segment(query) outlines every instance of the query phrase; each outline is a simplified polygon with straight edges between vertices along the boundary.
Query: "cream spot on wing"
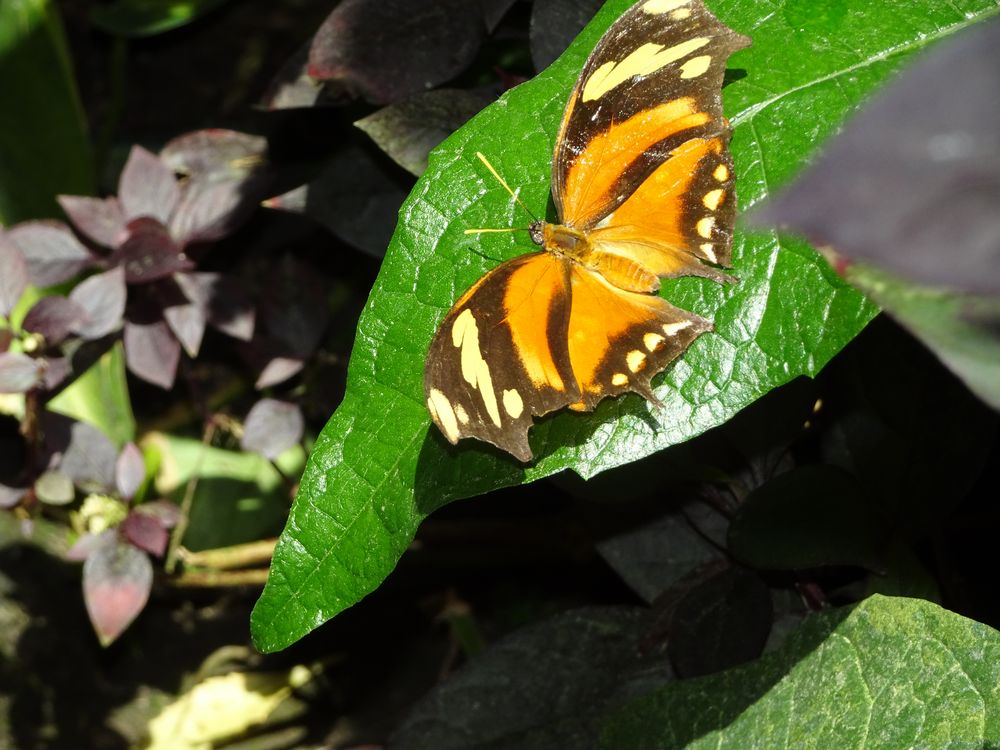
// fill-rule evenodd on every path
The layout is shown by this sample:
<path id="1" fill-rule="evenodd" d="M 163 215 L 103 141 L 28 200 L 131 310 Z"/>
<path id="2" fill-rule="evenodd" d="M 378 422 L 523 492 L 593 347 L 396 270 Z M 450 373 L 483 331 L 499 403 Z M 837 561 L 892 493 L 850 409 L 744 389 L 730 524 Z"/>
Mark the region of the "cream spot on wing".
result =
<path id="1" fill-rule="evenodd" d="M 631 350 L 626 356 L 626 362 L 630 371 L 637 374 L 645 365 L 646 359 L 646 354 L 639 350 Z"/>
<path id="2" fill-rule="evenodd" d="M 709 37 L 696 37 L 667 48 L 660 44 L 650 43 L 644 44 L 618 62 L 610 61 L 597 68 L 590 76 L 584 85 L 581 98 L 584 102 L 596 100 L 623 83 L 635 77 L 650 75 L 671 63 L 681 59 L 709 43 Z"/>
<path id="3" fill-rule="evenodd" d="M 459 422 L 465 425 L 469 423 L 469 417 L 464 407 L 460 404 L 454 404 L 454 411 L 457 417 Z"/>
<path id="4" fill-rule="evenodd" d="M 680 8 L 671 12 L 671 18 L 678 21 L 687 19 L 692 15 L 692 11 L 688 8 Z"/>
<path id="5" fill-rule="evenodd" d="M 513 389 L 508 389 L 503 391 L 503 404 L 505 409 L 510 416 L 515 419 L 519 418 L 523 411 L 523 401 L 518 391 Z"/>
<path id="6" fill-rule="evenodd" d="M 696 230 L 698 235 L 706 239 L 712 238 L 711 237 L 715 222 L 715 218 L 711 216 L 705 217 L 699 220 L 696 225 Z"/>
<path id="7" fill-rule="evenodd" d="M 628 377 L 623 373 L 613 373 L 611 380 L 613 386 L 619 387 L 627 385 L 629 381 Z"/>
<path id="8" fill-rule="evenodd" d="M 428 409 L 435 422 L 439 426 L 446 438 L 453 444 L 457 443 L 460 436 L 459 428 L 454 409 L 444 393 L 437 389 L 432 388 L 429 393 L 427 401 Z"/>
<path id="9" fill-rule="evenodd" d="M 662 328 L 667 336 L 674 336 L 679 332 L 691 326 L 692 322 L 688 320 L 686 320 L 673 323 L 668 323 L 663 325 Z"/>
<path id="10" fill-rule="evenodd" d="M 654 15 L 662 14 L 689 4 L 690 0 L 648 0 L 642 7 L 643 11 L 649 14 Z"/>
<path id="11" fill-rule="evenodd" d="M 730 173 L 728 166 L 725 164 L 720 164 L 714 169 L 713 176 L 717 181 L 721 182 L 725 181 L 729 179 Z"/>
<path id="12" fill-rule="evenodd" d="M 665 341 L 664 337 L 659 334 L 651 332 L 649 332 L 643 335 L 643 341 L 645 346 L 648 351 L 653 352 Z"/>
<path id="13" fill-rule="evenodd" d="M 717 257 L 714 251 L 714 247 L 712 243 L 704 243 L 700 245 L 701 252 L 703 252 L 708 260 L 713 263 L 717 263 Z"/>
<path id="14" fill-rule="evenodd" d="M 479 391 L 488 415 L 497 427 L 501 426 L 500 415 L 489 366 L 482 356 L 479 343 L 478 325 L 471 310 L 466 308 L 456 319 L 452 329 L 452 337 L 453 345 L 461 349 L 460 357 L 462 376 L 473 388 Z"/>
<path id="15" fill-rule="evenodd" d="M 680 78 L 687 79 L 695 78 L 702 75 L 709 69 L 712 59 L 710 55 L 704 55 L 692 58 L 681 65 Z"/>
<path id="16" fill-rule="evenodd" d="M 726 192 L 720 188 L 708 192 L 704 196 L 702 201 L 704 206 L 710 210 L 716 210 L 723 200 Z"/>

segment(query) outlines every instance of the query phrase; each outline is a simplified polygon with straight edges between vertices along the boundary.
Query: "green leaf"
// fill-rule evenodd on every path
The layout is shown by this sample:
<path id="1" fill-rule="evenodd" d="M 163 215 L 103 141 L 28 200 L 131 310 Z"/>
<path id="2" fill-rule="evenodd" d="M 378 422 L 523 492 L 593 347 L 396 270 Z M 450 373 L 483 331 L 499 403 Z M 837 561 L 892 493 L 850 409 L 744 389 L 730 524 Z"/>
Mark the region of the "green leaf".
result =
<path id="1" fill-rule="evenodd" d="M 92 156 L 65 40 L 57 12 L 46 0 L 4 0 L 0 5 L 0 105 L 0 225 L 61 214 L 54 198 L 58 193 L 93 194 L 94 186 Z"/>
<path id="2" fill-rule="evenodd" d="M 1000 635 L 995 630 L 920 600 L 873 596 L 850 610 L 832 611 L 810 617 L 781 648 L 748 666 L 704 678 L 672 684 L 627 705 L 608 722 L 599 746 L 610 749 L 727 748 L 781 750 L 785 748 L 972 748 L 995 747 L 1000 740 Z"/>
<path id="3" fill-rule="evenodd" d="M 86 422 L 98 428 L 113 441 L 118 449 L 135 438 L 136 425 L 127 385 L 122 345 L 119 341 L 82 375 L 46 404 L 49 410 Z"/>
<path id="4" fill-rule="evenodd" d="M 143 37 L 162 33 L 185 25 L 226 2 L 226 0 L 119 0 L 110 4 L 94 7 L 91 11 L 91 20 L 97 26 L 110 33 L 128 37 Z"/>
<path id="5" fill-rule="evenodd" d="M 765 393 L 801 374 L 814 374 L 868 322 L 875 309 L 845 283 L 805 244 L 765 235 L 736 234 L 733 271 L 742 282 L 725 287 L 701 278 L 664 283 L 664 295 L 684 308 L 715 320 L 715 333 L 703 335 L 660 381 L 656 393 L 665 405 L 655 412 L 636 396 L 606 400 L 591 414 L 560 413 L 535 426 L 531 440 L 538 462 L 527 467 L 471 439 L 452 450 L 430 425 L 422 393 L 423 358 L 436 326 L 458 296 L 497 262 L 529 250 L 522 235 L 463 235 L 466 228 L 524 226 L 528 219 L 474 157 L 482 150 L 535 214 L 546 215 L 553 138 L 569 91 L 586 56 L 608 25 L 630 5 L 629 0 L 611 0 L 564 55 L 536 79 L 511 91 L 432 152 L 427 169 L 400 211 L 400 220 L 360 324 L 349 370 L 348 393 L 316 443 L 284 534 L 276 550 L 271 576 L 251 619 L 256 645 L 266 651 L 281 649 L 368 593 L 391 571 L 425 515 L 452 500 L 535 479 L 569 468 L 586 477 L 685 440 L 721 423 Z M 916 50 L 997 10 L 993 0 L 972 0 L 944 5 L 928 0 L 912 0 L 881 11 L 860 0 L 824 4 L 795 0 L 764 6 L 744 0 L 717 0 L 711 7 L 726 24 L 753 37 L 754 46 L 730 58 L 731 83 L 724 90 L 726 110 L 735 127 L 732 148 L 737 167 L 739 200 L 743 210 L 762 199 L 797 168 L 874 87 Z"/>

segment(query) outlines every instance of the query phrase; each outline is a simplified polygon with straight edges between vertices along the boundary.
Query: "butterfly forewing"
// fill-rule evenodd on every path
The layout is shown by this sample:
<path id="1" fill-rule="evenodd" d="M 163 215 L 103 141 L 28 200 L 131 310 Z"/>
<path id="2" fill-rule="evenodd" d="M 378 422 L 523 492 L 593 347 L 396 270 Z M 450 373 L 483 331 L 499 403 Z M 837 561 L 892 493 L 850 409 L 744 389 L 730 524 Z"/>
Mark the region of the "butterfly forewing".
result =
<path id="1" fill-rule="evenodd" d="M 526 436 L 534 418 L 579 401 L 580 396 L 569 359 L 569 344 L 566 337 L 570 311 L 570 261 L 542 251 L 512 259 L 487 274 L 456 303 L 438 329 L 428 353 L 424 373 L 425 395 L 431 416 L 447 439 L 454 444 L 462 437 L 474 437 L 492 443 L 525 462 L 532 457 Z"/>
<path id="2" fill-rule="evenodd" d="M 570 97 L 557 138 L 553 166 L 553 199 L 564 224 L 584 229 L 597 225 L 633 194 L 648 176 L 690 138 L 721 137 L 728 144 L 729 127 L 722 114 L 721 87 L 728 56 L 751 42 L 722 24 L 697 0 L 643 0 L 631 8 L 609 30 L 591 54 Z"/>

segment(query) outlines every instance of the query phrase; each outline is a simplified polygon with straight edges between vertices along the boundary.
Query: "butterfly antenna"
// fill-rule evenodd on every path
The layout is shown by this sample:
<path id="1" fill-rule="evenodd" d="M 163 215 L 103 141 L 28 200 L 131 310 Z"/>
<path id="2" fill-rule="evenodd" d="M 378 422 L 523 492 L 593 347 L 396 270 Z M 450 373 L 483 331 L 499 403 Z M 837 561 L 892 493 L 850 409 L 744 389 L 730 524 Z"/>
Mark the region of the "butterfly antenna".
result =
<path id="1" fill-rule="evenodd" d="M 538 221 L 533 213 L 520 199 L 516 193 L 501 176 L 493 166 L 487 159 L 484 154 L 476 151 L 476 155 L 496 179 L 507 191 L 514 199 L 531 217 L 533 221 Z"/>

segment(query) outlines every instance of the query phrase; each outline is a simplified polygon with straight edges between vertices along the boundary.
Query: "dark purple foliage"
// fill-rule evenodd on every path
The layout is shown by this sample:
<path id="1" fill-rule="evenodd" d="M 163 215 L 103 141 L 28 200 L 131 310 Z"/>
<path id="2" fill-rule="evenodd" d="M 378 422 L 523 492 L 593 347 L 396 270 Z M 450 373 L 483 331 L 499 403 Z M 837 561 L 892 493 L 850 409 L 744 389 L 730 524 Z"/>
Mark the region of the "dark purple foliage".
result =
<path id="1" fill-rule="evenodd" d="M 154 516 L 133 511 L 126 518 L 121 525 L 120 530 L 125 539 L 138 548 L 156 556 L 160 557 L 165 553 L 169 539 L 169 533 L 160 521 Z"/>
<path id="2" fill-rule="evenodd" d="M 27 331 L 41 335 L 48 346 L 60 343 L 69 333 L 85 323 L 87 319 L 87 313 L 82 307 L 70 298 L 58 296 L 48 296 L 38 300 L 30 309 L 23 320 L 23 328 Z"/>
<path id="3" fill-rule="evenodd" d="M 85 490 L 96 491 L 106 491 L 115 486 L 115 466 L 118 451 L 108 437 L 100 430 L 86 422 L 76 421 L 56 413 L 48 412 L 42 417 L 48 468 L 58 470 L 70 478 L 78 486 Z"/>
<path id="4" fill-rule="evenodd" d="M 126 227 L 125 239 L 112 256 L 112 261 L 124 267 L 127 283 L 132 284 L 146 283 L 167 277 L 177 272 L 189 270 L 195 266 L 175 241 L 167 229 L 158 219 L 148 218 L 139 218 L 130 221 Z"/>
<path id="5" fill-rule="evenodd" d="M 129 442 L 123 448 L 117 459 L 115 467 L 115 485 L 121 498 L 127 500 L 133 498 L 145 479 L 146 469 L 142 453 L 134 443 Z"/>
<path id="6" fill-rule="evenodd" d="M 107 645 L 115 640 L 141 612 L 148 600 L 153 578 L 153 570 L 148 556 L 135 547 L 120 540 L 116 531 L 106 531 L 90 552 L 83 567 L 83 593 L 88 615 L 102 645 Z"/>
<path id="7" fill-rule="evenodd" d="M 0 233 L 0 315 L 7 316 L 20 299 L 28 283 L 28 266 L 24 255 L 18 246 L 5 238 L 4 234 Z"/>
<path id="8" fill-rule="evenodd" d="M 65 225 L 60 222 L 40 221 L 31 221 L 16 225 L 7 230 L 4 237 L 19 248 L 27 262 L 30 283 L 40 287 L 46 287 L 65 282 L 75 277 L 82 271 L 93 265 L 94 258 Z"/>
<path id="9" fill-rule="evenodd" d="M 0 352 L 0 393 L 25 393 L 40 384 L 44 373 L 44 363 L 24 354 L 16 352 Z"/>
<path id="10" fill-rule="evenodd" d="M 118 188 L 118 197 L 126 219 L 131 220 L 142 217 L 157 219 L 163 226 L 168 223 L 180 198 L 180 189 L 173 173 L 157 156 L 139 146 L 134 146 L 120 176 Z"/>
<path id="11" fill-rule="evenodd" d="M 104 199 L 85 196 L 62 195 L 57 198 L 58 202 L 76 230 L 86 238 L 98 245 L 110 248 L 120 244 L 126 223 L 125 216 L 118 198 L 113 196 Z"/>
<path id="12" fill-rule="evenodd" d="M 245 450 L 254 451 L 273 461 L 283 452 L 297 443 L 302 437 L 304 426 L 303 416 L 297 404 L 266 398 L 257 402 L 251 409 L 246 418 L 241 446 Z"/>
<path id="13" fill-rule="evenodd" d="M 85 320 L 75 328 L 74 332 L 85 339 L 97 339 L 121 328 L 125 309 L 127 292 L 124 268 L 116 267 L 109 270 L 89 277 L 76 286 L 68 296 L 86 312 Z"/>
<path id="14" fill-rule="evenodd" d="M 175 379 L 181 351 L 181 345 L 162 319 L 149 322 L 126 321 L 124 332 L 124 345 L 128 369 L 143 380 L 168 390 L 171 388 Z"/>

